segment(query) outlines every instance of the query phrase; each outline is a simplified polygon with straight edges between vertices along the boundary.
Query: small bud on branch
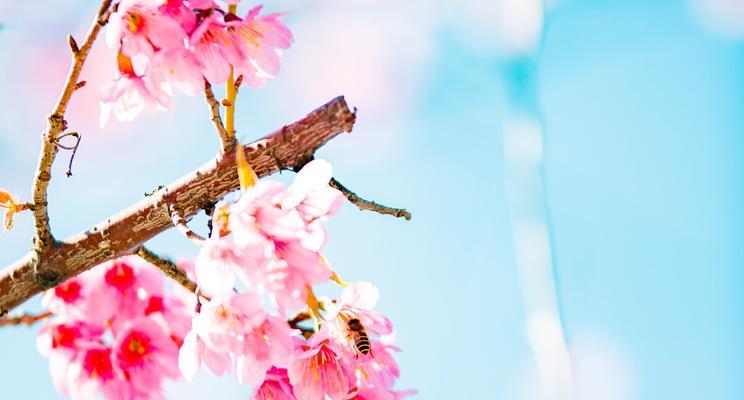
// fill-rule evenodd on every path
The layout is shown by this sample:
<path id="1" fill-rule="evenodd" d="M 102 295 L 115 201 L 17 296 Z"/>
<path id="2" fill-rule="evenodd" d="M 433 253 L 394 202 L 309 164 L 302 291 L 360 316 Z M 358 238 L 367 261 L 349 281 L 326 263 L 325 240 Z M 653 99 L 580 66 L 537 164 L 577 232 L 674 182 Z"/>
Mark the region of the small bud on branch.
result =
<path id="1" fill-rule="evenodd" d="M 72 35 L 68 33 L 67 41 L 72 53 L 76 56 L 79 52 L 79 47 L 76 41 Z"/>

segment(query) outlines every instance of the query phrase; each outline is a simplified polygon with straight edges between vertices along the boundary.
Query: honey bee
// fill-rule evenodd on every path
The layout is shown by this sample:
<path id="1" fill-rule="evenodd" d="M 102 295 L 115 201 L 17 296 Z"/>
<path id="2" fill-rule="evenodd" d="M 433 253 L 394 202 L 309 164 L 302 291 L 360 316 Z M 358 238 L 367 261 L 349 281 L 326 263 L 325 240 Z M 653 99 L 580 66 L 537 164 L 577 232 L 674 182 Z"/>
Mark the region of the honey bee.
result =
<path id="1" fill-rule="evenodd" d="M 353 339 L 353 343 L 355 348 L 357 352 L 363 355 L 369 354 L 371 350 L 371 346 L 370 342 L 369 337 L 362 324 L 357 318 L 353 318 L 348 321 L 347 327 L 348 325 L 349 335 L 350 339 Z"/>

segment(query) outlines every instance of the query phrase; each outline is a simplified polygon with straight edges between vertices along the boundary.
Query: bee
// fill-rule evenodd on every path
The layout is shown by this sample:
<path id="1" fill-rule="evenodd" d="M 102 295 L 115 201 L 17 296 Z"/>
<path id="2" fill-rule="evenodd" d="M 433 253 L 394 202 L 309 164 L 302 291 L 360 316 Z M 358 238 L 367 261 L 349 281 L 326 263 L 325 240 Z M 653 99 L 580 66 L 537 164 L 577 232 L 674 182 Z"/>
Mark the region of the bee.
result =
<path id="1" fill-rule="evenodd" d="M 353 341 L 354 346 L 357 352 L 363 355 L 367 355 L 371 350 L 371 346 L 370 342 L 369 337 L 362 324 L 357 318 L 353 318 L 348 321 L 349 336 Z"/>

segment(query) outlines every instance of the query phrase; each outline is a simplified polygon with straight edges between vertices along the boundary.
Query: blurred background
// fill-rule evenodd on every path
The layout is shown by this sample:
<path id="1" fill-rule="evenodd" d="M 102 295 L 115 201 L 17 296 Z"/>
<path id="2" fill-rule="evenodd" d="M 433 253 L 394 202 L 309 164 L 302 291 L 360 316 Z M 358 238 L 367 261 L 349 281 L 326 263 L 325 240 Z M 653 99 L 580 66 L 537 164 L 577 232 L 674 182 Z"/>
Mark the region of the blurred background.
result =
<path id="1" fill-rule="evenodd" d="M 411 222 L 359 211 L 350 204 L 331 222 L 327 256 L 345 280 L 372 280 L 383 294 L 378 308 L 394 320 L 402 350 L 400 388 L 417 388 L 421 399 L 744 399 L 744 392 L 744 142 L 744 3 L 738 0 L 566 0 L 562 1 L 506 0 L 314 1 L 267 1 L 266 10 L 291 12 L 286 21 L 295 34 L 295 44 L 285 55 L 281 74 L 262 89 L 240 91 L 236 129 L 243 142 L 254 140 L 341 94 L 360 111 L 355 129 L 324 146 L 317 155 L 332 162 L 338 179 L 362 196 L 414 212 Z M 171 182 L 212 157 L 218 146 L 203 99 L 177 96 L 173 112 L 151 112 L 130 123 L 111 121 L 105 130 L 98 129 L 97 88 L 114 76 L 114 59 L 100 40 L 82 74 L 89 84 L 74 96 L 67 120 L 83 137 L 70 179 L 64 176 L 69 154 L 59 153 L 49 194 L 53 230 L 59 238 L 77 233 L 140 199 L 144 193 Z M 81 38 L 98 6 L 90 0 L 0 1 L 0 186 L 28 200 L 42 129 L 68 68 L 67 32 Z M 5 399 L 57 398 L 44 360 L 35 349 L 36 326 L 0 330 L 0 385 Z M 169 385 L 168 399 L 247 398 L 251 389 L 203 373 L 194 385 Z M 18 215 L 15 230 L 0 235 L 0 264 L 7 265 L 28 251 L 33 228 L 29 215 Z M 170 231 L 150 243 L 151 248 L 178 260 L 195 256 L 194 246 Z M 39 311 L 37 298 L 20 309 Z M 203 217 L 191 223 L 202 228 Z"/>

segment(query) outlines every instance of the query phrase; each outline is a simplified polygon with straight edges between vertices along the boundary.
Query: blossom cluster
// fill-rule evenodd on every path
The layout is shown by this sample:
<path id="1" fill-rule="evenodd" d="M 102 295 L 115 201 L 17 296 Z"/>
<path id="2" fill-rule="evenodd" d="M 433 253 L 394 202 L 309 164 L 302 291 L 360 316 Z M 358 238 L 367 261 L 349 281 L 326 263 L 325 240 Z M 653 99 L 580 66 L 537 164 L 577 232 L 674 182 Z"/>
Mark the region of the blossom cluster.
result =
<path id="1" fill-rule="evenodd" d="M 116 50 L 119 76 L 102 89 L 100 97 L 102 107 L 101 124 L 105 124 L 112 110 L 119 120 L 132 120 L 146 107 L 170 109 L 174 90 L 193 96 L 203 89 L 205 79 L 213 84 L 225 83 L 231 73 L 236 77 L 242 76 L 242 82 L 257 88 L 279 72 L 281 50 L 290 47 L 293 39 L 290 31 L 280 20 L 285 14 L 277 13 L 261 15 L 262 6 L 256 6 L 242 17 L 237 15 L 234 7 L 223 8 L 212 0 L 122 0 L 109 18 L 107 37 L 108 45 Z"/>
<path id="2" fill-rule="evenodd" d="M 237 201 L 220 209 L 212 236 L 203 246 L 195 263 L 195 275 L 198 285 L 210 299 L 202 304 L 180 351 L 179 366 L 187 379 L 192 379 L 201 364 L 215 374 L 235 373 L 238 381 L 255 387 L 254 399 L 282 399 L 319 400 L 327 396 L 332 399 L 396 399 L 406 394 L 391 389 L 400 373 L 392 355 L 399 350 L 392 344 L 394 336 L 391 321 L 372 309 L 379 298 L 376 288 L 367 283 L 348 283 L 338 300 L 317 301 L 312 287 L 337 277 L 320 253 L 327 239 L 322 223 L 338 210 L 343 200 L 342 194 L 328 185 L 332 174 L 330 163 L 316 159 L 299 171 L 292 185 L 288 189 L 276 181 L 261 181 L 246 190 Z M 316 320 L 314 329 L 307 329 L 304 336 L 287 322 L 286 314 L 303 310 Z M 266 298 L 276 313 L 270 313 L 264 305 Z M 352 320 L 359 324 L 356 331 L 349 326 Z"/>
<path id="3" fill-rule="evenodd" d="M 176 366 L 179 348 L 190 326 L 191 312 L 177 295 L 165 294 L 162 274 L 155 267 L 135 257 L 125 257 L 98 266 L 46 292 L 41 302 L 55 315 L 55 319 L 41 328 L 37 343 L 40 352 L 49 358 L 52 380 L 58 391 L 75 399 L 94 399 L 101 395 L 108 399 L 162 399 L 162 385 L 165 379 L 180 379 L 180 374 Z"/>
<path id="4" fill-rule="evenodd" d="M 194 263 L 181 263 L 198 285 L 198 294 L 165 295 L 160 271 L 136 258 L 126 257 L 101 265 L 45 293 L 43 304 L 58 317 L 42 328 L 38 341 L 40 352 L 49 357 L 53 379 L 59 391 L 76 399 L 161 399 L 163 380 L 184 377 L 191 382 L 202 365 L 214 375 L 234 374 L 239 383 L 253 386 L 252 400 L 345 400 L 350 399 L 395 400 L 412 393 L 393 390 L 400 372 L 394 356 L 398 351 L 391 321 L 374 309 L 380 295 L 375 287 L 365 282 L 347 283 L 339 279 L 321 253 L 327 238 L 322 222 L 336 213 L 344 200 L 341 193 L 328 185 L 332 174 L 330 163 L 316 159 L 300 170 L 289 188 L 276 181 L 260 181 L 246 188 L 237 200 L 219 207 L 214 217 L 212 236 L 203 244 Z M 313 286 L 332 280 L 344 286 L 339 299 L 316 298 Z"/>

